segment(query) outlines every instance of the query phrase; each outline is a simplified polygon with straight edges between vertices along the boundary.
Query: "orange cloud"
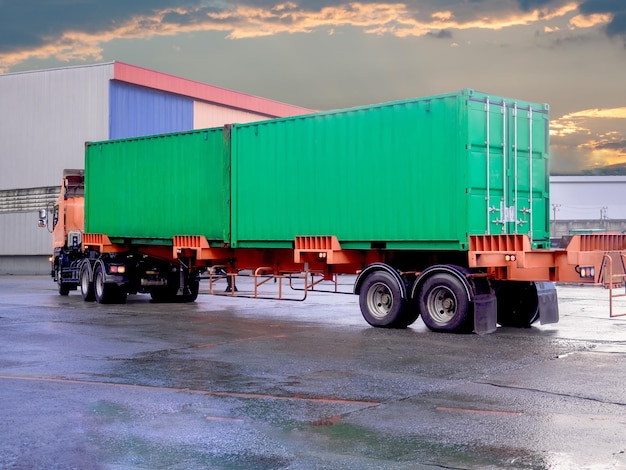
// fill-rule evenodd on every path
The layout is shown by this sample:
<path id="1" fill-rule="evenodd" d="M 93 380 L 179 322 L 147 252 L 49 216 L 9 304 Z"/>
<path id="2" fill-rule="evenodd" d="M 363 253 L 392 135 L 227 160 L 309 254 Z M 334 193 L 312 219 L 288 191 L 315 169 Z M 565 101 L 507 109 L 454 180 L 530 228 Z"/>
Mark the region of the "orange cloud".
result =
<path id="1" fill-rule="evenodd" d="M 626 134 L 625 130 L 626 107 L 618 107 L 616 108 L 594 109 L 583 110 L 565 115 L 551 122 L 551 134 L 554 149 L 577 149 L 578 153 L 586 155 L 584 166 L 588 168 L 595 166 L 603 166 L 626 162 Z"/>
<path id="2" fill-rule="evenodd" d="M 448 11 L 444 11 L 440 12 L 432 13 L 431 17 L 438 20 L 443 21 L 450 20 L 453 16 L 452 12 Z"/>
<path id="3" fill-rule="evenodd" d="M 598 108 L 580 111 L 563 116 L 561 119 L 591 118 L 601 118 L 622 119 L 626 119 L 626 107 L 617 107 L 619 108 L 599 109 Z"/>
<path id="4" fill-rule="evenodd" d="M 229 39 L 240 39 L 274 35 L 282 33 L 309 33 L 319 29 L 330 31 L 342 26 L 360 27 L 368 34 L 388 34 L 400 37 L 421 36 L 437 31 L 454 29 L 458 30 L 479 29 L 499 30 L 504 28 L 541 22 L 545 24 L 553 20 L 567 18 L 578 11 L 578 3 L 572 2 L 554 10 L 544 8 L 526 12 L 499 12 L 487 17 L 464 21 L 456 18 L 453 12 L 446 10 L 432 13 L 419 20 L 413 2 L 383 3 L 353 3 L 322 8 L 318 11 L 302 10 L 295 2 L 287 1 L 276 5 L 271 9 L 238 4 L 222 11 L 176 8 L 163 9 L 153 15 L 129 18 L 127 22 L 109 30 L 93 33 L 82 31 L 67 31 L 44 46 L 6 54 L 0 58 L 0 72 L 8 70 L 13 66 L 31 58 L 41 59 L 51 57 L 63 60 L 101 60 L 103 45 L 114 39 L 145 39 L 150 37 L 202 31 L 223 31 Z M 586 17 L 578 15 L 570 19 L 571 27 L 586 27 L 610 20 L 607 15 L 593 15 Z M 555 26 L 545 25 L 547 31 Z"/>
<path id="5" fill-rule="evenodd" d="M 611 15 L 605 14 L 596 14 L 587 16 L 578 15 L 570 19 L 569 23 L 572 28 L 588 28 L 593 27 L 599 24 L 607 24 L 611 19 Z"/>
<path id="6" fill-rule="evenodd" d="M 565 115 L 551 122 L 551 135 L 559 137 L 575 134 L 583 134 L 590 135 L 591 131 L 589 127 L 590 120 L 603 119 L 626 119 L 626 107 L 617 107 L 619 108 L 597 109 L 589 109 L 576 112 Z"/>

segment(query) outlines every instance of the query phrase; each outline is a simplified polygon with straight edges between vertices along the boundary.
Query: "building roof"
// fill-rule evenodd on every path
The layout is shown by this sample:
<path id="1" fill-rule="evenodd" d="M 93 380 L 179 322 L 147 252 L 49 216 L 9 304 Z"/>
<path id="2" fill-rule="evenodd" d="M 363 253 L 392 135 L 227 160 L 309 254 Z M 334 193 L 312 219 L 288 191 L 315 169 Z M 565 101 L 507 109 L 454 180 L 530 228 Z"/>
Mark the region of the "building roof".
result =
<path id="1" fill-rule="evenodd" d="M 49 72 L 107 66 L 112 66 L 112 75 L 111 79 L 131 84 L 188 97 L 196 100 L 264 115 L 270 117 L 286 117 L 311 113 L 317 111 L 310 109 L 288 104 L 277 101 L 224 88 L 133 65 L 118 61 L 83 65 L 38 70 L 15 72 L 0 74 L 0 78 L 18 75 L 35 74 L 41 72 Z"/>
<path id="2" fill-rule="evenodd" d="M 284 117 L 309 113 L 313 110 L 292 105 L 207 84 L 192 80 L 186 79 L 117 61 L 114 61 L 114 79 L 141 86 L 186 96 L 199 100 L 267 115 L 271 117 Z"/>

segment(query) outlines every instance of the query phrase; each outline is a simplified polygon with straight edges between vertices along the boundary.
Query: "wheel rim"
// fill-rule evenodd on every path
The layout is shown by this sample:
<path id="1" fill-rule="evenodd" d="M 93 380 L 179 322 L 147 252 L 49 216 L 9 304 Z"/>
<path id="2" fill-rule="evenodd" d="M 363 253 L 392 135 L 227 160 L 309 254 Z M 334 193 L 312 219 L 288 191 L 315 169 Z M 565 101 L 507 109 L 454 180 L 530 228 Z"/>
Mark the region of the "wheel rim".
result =
<path id="1" fill-rule="evenodd" d="M 377 319 L 381 319 L 387 316 L 390 312 L 393 306 L 393 296 L 391 291 L 387 285 L 380 283 L 373 284 L 369 290 L 367 296 L 367 305 L 370 313 Z"/>
<path id="2" fill-rule="evenodd" d="M 450 322 L 454 318 L 457 313 L 457 299 L 453 292 L 447 287 L 442 286 L 433 289 L 428 296 L 427 302 L 427 306 L 430 316 L 437 324 L 444 325 Z"/>

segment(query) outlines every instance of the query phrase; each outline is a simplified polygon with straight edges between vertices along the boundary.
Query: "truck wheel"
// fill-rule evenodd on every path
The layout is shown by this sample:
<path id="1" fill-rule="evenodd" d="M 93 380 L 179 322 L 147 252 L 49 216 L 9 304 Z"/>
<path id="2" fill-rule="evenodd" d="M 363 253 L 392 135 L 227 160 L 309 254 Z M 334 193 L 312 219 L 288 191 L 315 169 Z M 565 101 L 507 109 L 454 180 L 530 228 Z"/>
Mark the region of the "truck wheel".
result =
<path id="1" fill-rule="evenodd" d="M 173 288 L 171 285 L 154 289 L 150 292 L 151 298 L 154 303 L 189 303 L 194 302 L 197 298 L 199 290 L 199 280 L 190 281 L 188 286 L 190 293 L 181 296 L 177 295 L 178 288 L 175 284 Z"/>
<path id="2" fill-rule="evenodd" d="M 93 283 L 89 277 L 89 269 L 84 264 L 81 269 L 79 277 L 80 283 L 80 287 L 83 300 L 87 302 L 91 302 L 95 300 L 95 297 Z"/>
<path id="3" fill-rule="evenodd" d="M 116 293 L 114 302 L 117 303 L 121 304 L 125 304 L 127 300 L 128 294 L 128 293 L 118 286 L 115 286 L 115 289 Z"/>
<path id="4" fill-rule="evenodd" d="M 458 278 L 446 273 L 439 273 L 433 275 L 425 281 L 420 290 L 418 300 L 419 308 L 423 321 L 430 330 L 440 332 L 466 332 L 471 330 L 470 302 L 463 284 Z"/>
<path id="5" fill-rule="evenodd" d="M 181 298 L 181 302 L 185 303 L 189 303 L 193 302 L 197 299 L 199 291 L 199 280 L 196 279 L 189 282 L 188 286 L 190 293 L 182 296 Z"/>
<path id="6" fill-rule="evenodd" d="M 93 286 L 95 298 L 98 303 L 104 304 L 120 302 L 121 300 L 119 293 L 119 289 L 117 285 L 104 282 L 105 275 L 101 264 L 97 264 L 94 273 L 94 277 Z M 126 300 L 125 292 L 123 301 Z"/>
<path id="7" fill-rule="evenodd" d="M 539 320 L 540 314 L 538 296 L 535 282 L 511 281 L 493 282 L 497 300 L 497 322 L 502 326 L 522 328 L 528 328 L 534 323 Z"/>
<path id="8" fill-rule="evenodd" d="M 384 271 L 375 271 L 364 280 L 360 290 L 359 299 L 360 309 L 365 320 L 371 325 L 377 327 L 406 327 L 406 322 L 403 323 L 403 314 L 405 307 L 405 302 L 402 296 L 400 289 L 392 275 Z"/>
<path id="9" fill-rule="evenodd" d="M 149 292 L 153 303 L 172 303 L 177 302 L 177 295 L 178 287 L 174 287 L 169 286 L 159 287 L 154 288 Z"/>
<path id="10" fill-rule="evenodd" d="M 62 281 L 61 273 L 59 267 L 55 268 L 56 272 L 56 276 L 58 287 L 58 291 L 59 295 L 66 296 L 68 296 L 70 291 L 69 287 L 65 285 Z"/>

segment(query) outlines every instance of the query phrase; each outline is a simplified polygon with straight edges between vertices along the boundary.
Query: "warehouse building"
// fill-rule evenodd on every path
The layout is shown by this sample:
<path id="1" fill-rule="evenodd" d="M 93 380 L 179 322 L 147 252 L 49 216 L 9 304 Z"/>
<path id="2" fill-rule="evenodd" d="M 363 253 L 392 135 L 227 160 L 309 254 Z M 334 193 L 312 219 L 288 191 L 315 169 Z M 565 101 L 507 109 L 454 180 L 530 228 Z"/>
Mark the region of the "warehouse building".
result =
<path id="1" fill-rule="evenodd" d="M 47 230 L 37 227 L 37 210 L 53 202 L 57 198 L 63 168 L 84 168 L 84 145 L 86 141 L 96 141 L 220 126 L 229 123 L 242 123 L 307 113 L 311 110 L 225 89 L 119 62 L 0 75 L 0 223 L 0 274 L 49 273 L 48 257 L 51 251 L 51 237 Z"/>
<path id="2" fill-rule="evenodd" d="M 558 238 L 576 233 L 613 232 L 626 233 L 626 176 L 550 176 L 551 222 L 551 238 Z"/>

